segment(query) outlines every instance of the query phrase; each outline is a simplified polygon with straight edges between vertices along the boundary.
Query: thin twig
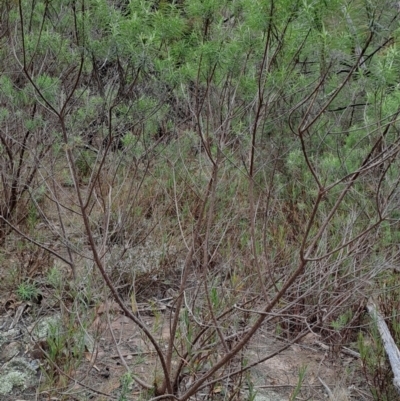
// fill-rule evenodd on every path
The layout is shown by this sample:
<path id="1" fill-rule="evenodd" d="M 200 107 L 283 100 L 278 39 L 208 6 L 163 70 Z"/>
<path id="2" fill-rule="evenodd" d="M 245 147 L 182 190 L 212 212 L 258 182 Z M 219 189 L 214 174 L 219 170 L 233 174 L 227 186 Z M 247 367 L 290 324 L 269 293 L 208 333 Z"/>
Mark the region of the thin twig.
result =
<path id="1" fill-rule="evenodd" d="M 139 385 L 148 390 L 152 390 L 153 386 L 145 382 L 131 372 L 131 370 L 127 364 L 123 355 L 121 352 L 114 334 L 114 332 L 111 325 L 109 314 L 109 306 L 107 302 L 107 312 L 106 310 L 107 320 L 108 326 L 114 342 L 116 347 L 117 352 L 120 359 L 127 372 L 131 374 L 131 376 L 135 382 L 137 382 Z"/>

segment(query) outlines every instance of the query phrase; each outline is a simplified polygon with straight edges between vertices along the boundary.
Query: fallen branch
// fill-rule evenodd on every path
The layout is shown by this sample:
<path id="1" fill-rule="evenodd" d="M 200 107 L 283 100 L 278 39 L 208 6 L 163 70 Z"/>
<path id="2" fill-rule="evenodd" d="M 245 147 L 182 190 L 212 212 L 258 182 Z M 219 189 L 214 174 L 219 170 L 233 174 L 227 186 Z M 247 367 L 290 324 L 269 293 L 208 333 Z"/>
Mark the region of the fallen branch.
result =
<path id="1" fill-rule="evenodd" d="M 400 352 L 395 343 L 391 335 L 387 325 L 384 319 L 380 314 L 375 304 L 370 300 L 367 306 L 369 313 L 376 323 L 383 343 L 384 347 L 389 358 L 390 363 L 394 377 L 393 384 L 399 394 L 400 394 Z"/>

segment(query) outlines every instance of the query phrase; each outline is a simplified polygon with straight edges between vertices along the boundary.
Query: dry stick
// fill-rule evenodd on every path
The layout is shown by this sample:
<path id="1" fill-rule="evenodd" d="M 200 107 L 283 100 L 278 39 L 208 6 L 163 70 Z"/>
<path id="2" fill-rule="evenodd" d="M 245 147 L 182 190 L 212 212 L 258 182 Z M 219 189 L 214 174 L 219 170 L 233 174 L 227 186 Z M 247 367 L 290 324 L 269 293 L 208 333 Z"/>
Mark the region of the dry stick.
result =
<path id="1" fill-rule="evenodd" d="M 121 353 L 121 355 L 125 357 L 126 356 L 139 356 L 146 355 L 155 354 L 155 351 L 141 351 L 137 352 L 129 352 Z M 120 358 L 120 356 L 118 353 L 117 355 L 114 355 L 108 356 L 113 359 L 117 358 Z"/>
<path id="2" fill-rule="evenodd" d="M 83 220 L 90 247 L 94 258 L 95 263 L 107 285 L 111 291 L 114 298 L 126 315 L 143 331 L 153 345 L 157 353 L 161 363 L 165 376 L 168 377 L 168 371 L 162 351 L 159 345 L 147 328 L 124 304 L 112 282 L 105 270 L 102 262 L 98 253 L 92 233 L 88 216 L 86 212 L 89 200 L 84 204 L 82 196 L 79 186 L 75 166 L 71 149 L 67 147 L 66 154 L 74 185 L 78 198 L 79 206 L 81 210 Z M 64 142 L 67 143 L 68 141 L 67 131 L 65 125 L 63 113 L 58 113 L 46 100 L 29 75 L 29 74 L 25 69 L 25 72 L 32 84 L 43 100 L 49 105 L 51 110 L 56 114 L 59 119 L 63 135 Z M 67 103 L 73 94 L 71 93 L 67 99 L 62 109 L 63 111 Z M 168 391 L 171 392 L 170 383 L 168 379 L 167 382 Z M 78 80 L 77 81 L 72 92 L 75 91 Z M 83 68 L 83 62 L 80 67 Z"/>
<path id="3" fill-rule="evenodd" d="M 314 118 L 303 126 L 300 131 L 305 132 L 316 122 L 327 109 L 329 106 L 339 94 L 350 79 L 358 67 L 368 47 L 371 42 L 374 35 L 371 31 L 365 43 L 364 48 L 360 52 L 354 64 L 350 70 L 348 74 L 342 83 L 334 90 L 332 95 L 322 107 Z M 307 117 L 308 113 L 304 117 L 302 121 L 299 126 L 300 128 Z M 321 85 L 323 81 L 321 81 L 317 88 Z"/>
<path id="4" fill-rule="evenodd" d="M 203 247 L 203 258 L 204 280 L 205 294 L 209 311 L 216 330 L 218 335 L 225 350 L 225 352 L 229 352 L 229 348 L 225 341 L 224 337 L 218 324 L 214 313 L 212 304 L 210 298 L 208 289 L 207 276 L 209 259 L 208 256 L 208 249 L 209 235 L 211 230 L 212 220 L 214 213 L 216 193 L 218 173 L 221 154 L 220 148 L 218 146 L 218 152 L 216 161 L 213 166 L 211 195 L 206 228 L 206 236 L 204 240 Z"/>
<path id="5" fill-rule="evenodd" d="M 170 338 L 168 343 L 166 360 L 167 372 L 170 372 L 172 364 L 172 355 L 174 348 L 174 340 L 179 321 L 179 315 L 183 301 L 183 295 L 189 275 L 189 268 L 192 258 L 195 253 L 195 246 L 200 234 L 200 231 L 203 220 L 206 205 L 209 198 L 212 193 L 213 178 L 212 176 L 208 183 L 206 195 L 202 202 L 197 224 L 196 224 L 192 239 L 192 245 L 187 255 L 183 269 L 183 273 L 179 290 L 179 296 L 176 302 L 175 314 L 170 329 Z M 201 128 L 200 115 L 201 110 L 204 104 L 204 100 L 199 105 L 198 98 L 198 85 L 196 85 L 196 109 L 195 113 L 197 125 L 197 131 L 209 159 L 215 168 L 215 162 L 211 154 L 209 141 L 206 141 Z M 197 75 L 197 82 L 199 82 L 201 61 L 202 57 L 201 55 Z M 159 392 L 164 393 L 166 377 Z M 211 77 L 212 77 L 218 64 L 215 64 L 211 73 Z M 208 83 L 206 90 L 207 95 L 209 88 L 209 84 Z M 177 375 L 173 381 L 176 382 L 177 378 Z M 173 392 L 168 390 L 171 394 Z"/>
<path id="6" fill-rule="evenodd" d="M 349 191 L 360 174 L 362 170 L 360 170 L 352 176 L 348 184 L 342 191 L 337 200 L 328 214 L 314 238 L 308 248 L 306 253 L 304 252 L 306 243 L 314 221 L 317 211 L 318 207 L 326 193 L 324 188 L 320 188 L 314 208 L 310 219 L 301 245 L 300 254 L 300 258 L 304 261 L 309 261 L 310 255 L 314 250 L 320 238 L 326 229 L 329 223 L 335 214 L 337 210 L 342 202 L 344 198 Z"/>
<path id="7" fill-rule="evenodd" d="M 136 381 L 139 385 L 148 390 L 152 390 L 153 386 L 145 382 L 138 377 L 134 374 L 131 371 L 125 360 L 125 359 L 121 352 L 113 330 L 111 324 L 109 314 L 109 307 L 107 303 L 107 312 L 106 310 L 107 320 L 108 326 L 117 350 L 118 355 L 123 365 L 128 373 L 131 373 L 131 375 L 134 381 Z"/>
<path id="8" fill-rule="evenodd" d="M 107 155 L 111 147 L 113 138 L 112 133 L 112 109 L 118 104 L 116 102 L 108 109 L 109 114 L 108 119 L 109 120 L 108 127 L 108 132 L 109 130 L 108 137 L 109 139 L 102 158 L 96 173 L 93 179 L 91 179 L 91 182 L 87 196 L 87 200 L 84 206 L 85 210 L 88 206 L 91 198 L 97 181 L 99 181 L 100 174 L 106 161 Z M 60 116 L 63 115 L 63 111 L 67 103 L 65 102 L 64 106 L 60 113 Z"/>
<path id="9" fill-rule="evenodd" d="M 282 384 L 280 385 L 264 385 L 254 386 L 255 389 L 259 389 L 282 388 L 292 387 L 296 387 L 298 384 L 295 385 L 291 384 Z M 318 388 L 323 387 L 323 385 L 313 384 L 307 384 L 307 387 L 311 387 Z"/>
<path id="10" fill-rule="evenodd" d="M 373 301 L 371 299 L 367 305 L 367 308 L 371 316 L 376 323 L 385 349 L 389 359 L 394 377 L 393 380 L 393 384 L 399 394 L 400 394 L 400 352 L 396 345 L 396 344 L 391 335 L 387 325 L 383 317 L 382 317 Z"/>
<path id="11" fill-rule="evenodd" d="M 267 196 L 264 216 L 263 227 L 263 248 L 264 258 L 266 266 L 266 270 L 270 281 L 274 287 L 275 291 L 279 291 L 277 286 L 274 272 L 272 269 L 270 258 L 267 254 L 268 250 L 272 253 L 269 248 L 267 241 L 267 228 L 269 224 L 269 220 L 270 204 L 274 183 L 274 179 L 276 176 L 277 167 L 278 159 L 276 159 L 273 167 L 273 171 L 271 175 L 270 184 L 267 192 Z"/>
<path id="12" fill-rule="evenodd" d="M 320 261 L 326 258 L 352 244 L 358 240 L 363 237 L 369 232 L 373 230 L 379 226 L 383 221 L 384 217 L 378 219 L 378 221 L 373 223 L 372 225 L 368 227 L 363 231 L 361 233 L 350 239 L 341 245 L 331 251 L 330 251 L 322 256 L 321 257 L 307 258 L 308 261 L 314 261 L 312 262 Z"/>
<path id="13" fill-rule="evenodd" d="M 67 240 L 67 236 L 63 218 L 61 212 L 61 207 L 65 208 L 73 213 L 77 213 L 71 209 L 61 204 L 55 196 L 56 190 L 56 182 L 52 177 L 51 181 L 51 185 L 46 182 L 46 178 L 43 174 L 39 172 L 41 178 L 46 185 L 47 189 L 51 192 L 51 196 L 45 194 L 45 197 L 52 202 L 56 204 L 57 214 L 58 220 L 60 224 L 61 234 L 59 231 L 51 222 L 37 202 L 32 197 L 32 200 L 35 204 L 36 208 L 40 211 L 41 216 L 45 221 L 45 223 L 49 228 L 54 236 L 55 234 L 57 237 L 66 247 L 74 280 L 76 279 L 76 269 L 70 243 Z M 47 176 L 51 177 L 52 176 L 49 171 Z"/>
<path id="14" fill-rule="evenodd" d="M 172 176 L 173 180 L 174 200 L 175 207 L 178 225 L 179 225 L 179 228 L 183 242 L 188 251 L 190 251 L 190 247 L 187 243 L 186 239 L 185 238 L 184 231 L 181 220 L 179 210 L 178 200 L 177 187 L 176 183 L 177 185 L 175 174 L 175 170 L 171 163 Z"/>
<path id="15" fill-rule="evenodd" d="M 315 248 L 319 239 L 323 233 L 326 229 L 330 221 L 333 217 L 340 204 L 343 200 L 345 196 L 358 178 L 364 170 L 369 168 L 370 159 L 377 145 L 381 141 L 381 137 L 374 145 L 371 150 L 364 159 L 359 169 L 352 174 L 348 183 L 341 193 L 333 207 L 325 220 L 318 231 L 311 243 L 306 254 L 305 255 L 303 251 L 310 231 L 313 223 L 313 218 L 309 220 L 309 222 L 303 240 L 301 247 L 301 258 L 307 259 L 309 262 L 311 254 Z M 325 195 L 329 189 L 323 188 L 320 188 L 316 204 L 315 206 L 317 206 Z M 394 123 L 400 113 L 400 108 L 399 108 L 392 123 Z M 314 206 L 313 217 L 316 212 L 316 208 Z M 388 128 L 391 124 L 385 130 L 387 133 Z M 378 224 L 382 221 L 380 221 L 376 224 Z"/>
<path id="16" fill-rule="evenodd" d="M 95 263 L 103 278 L 110 290 L 114 298 L 124 312 L 126 316 L 130 318 L 145 334 L 153 345 L 158 355 L 166 380 L 166 384 L 168 392 L 172 393 L 171 384 L 169 378 L 169 370 L 167 367 L 164 356 L 159 344 L 143 322 L 142 322 L 126 307 L 124 303 L 107 273 L 102 262 L 95 243 L 90 225 L 90 221 L 86 212 L 86 207 L 89 202 L 84 203 L 78 183 L 74 162 L 71 150 L 67 147 L 66 152 L 67 158 L 71 173 L 78 199 L 79 204 L 82 214 L 84 224 L 91 251 L 93 255 Z M 60 116 L 60 122 L 65 140 L 67 140 L 67 134 L 63 116 Z M 156 393 L 159 389 L 155 389 Z"/>
<path id="17" fill-rule="evenodd" d="M 325 389 L 329 397 L 329 399 L 333 401 L 334 400 L 334 396 L 332 392 L 326 383 L 319 377 L 318 378 L 319 380 Z"/>
<path id="18" fill-rule="evenodd" d="M 384 210 L 384 206 L 380 204 L 379 200 L 382 186 L 385 180 L 386 175 L 391 167 L 392 163 L 388 163 L 388 164 L 380 176 L 378 186 L 377 186 L 375 199 L 377 212 L 379 217 L 382 218 L 381 206 Z M 390 192 L 387 196 L 384 203 L 387 206 L 390 202 L 397 190 L 400 183 L 400 176 L 399 176 L 395 184 Z"/>
<path id="19" fill-rule="evenodd" d="M 113 396 L 113 395 L 102 392 L 93 388 L 74 378 L 68 374 L 63 370 L 53 361 L 48 353 L 38 344 L 40 350 L 46 358 L 46 359 L 58 372 L 60 374 L 68 378 L 72 382 L 89 390 L 94 393 L 104 396 L 105 396 L 111 399 L 119 400 L 119 397 Z"/>
<path id="20" fill-rule="evenodd" d="M 385 132 L 375 143 L 371 151 L 366 158 L 363 164 L 356 170 L 350 173 L 339 179 L 325 188 L 326 193 L 339 184 L 349 179 L 355 175 L 364 172 L 364 173 L 377 167 L 387 160 L 396 156 L 399 151 L 400 145 L 400 140 L 398 140 L 391 145 L 395 149 L 389 149 L 386 153 L 391 152 L 383 157 L 383 151 L 377 156 L 370 160 L 372 155 L 382 141 L 382 140 L 385 135 Z M 387 124 L 387 130 L 398 121 L 398 119 L 400 112 L 400 107 L 395 114 L 393 119 Z"/>
<path id="21" fill-rule="evenodd" d="M 179 400 L 179 398 L 173 394 L 163 394 L 165 395 L 161 395 L 156 397 L 151 398 L 149 401 L 158 401 L 164 399 L 168 399 L 172 398 L 178 400 Z"/>
<path id="22" fill-rule="evenodd" d="M 304 139 L 304 132 L 300 127 L 298 134 L 300 140 L 302 152 L 307 165 L 309 170 L 311 173 L 320 191 L 324 187 L 321 183 L 317 173 L 314 168 L 308 156 Z M 304 118 L 305 119 L 308 114 L 309 114 L 316 99 L 318 94 L 319 93 L 316 89 L 314 95 L 311 100 L 310 104 Z M 316 87 L 318 88 L 323 84 L 324 80 L 321 80 L 320 84 Z M 301 123 L 302 124 L 303 120 Z"/>
<path id="23" fill-rule="evenodd" d="M 25 234 L 16 227 L 1 215 L 0 214 L 0 219 L 6 223 L 12 230 L 16 232 L 22 237 L 29 242 L 34 244 L 40 248 L 43 249 L 51 254 L 64 262 L 72 268 L 73 267 L 70 261 L 55 251 L 49 248 L 30 237 Z"/>
<path id="24" fill-rule="evenodd" d="M 184 401 L 188 399 L 197 392 L 199 388 L 204 382 L 229 361 L 245 346 L 259 328 L 265 319 L 266 315 L 261 315 L 250 329 L 230 352 L 226 354 L 205 374 L 201 378 L 195 382 L 187 392 L 183 394 L 180 400 Z M 279 292 L 263 310 L 263 312 L 270 312 L 272 309 L 279 301 L 300 274 L 302 274 L 307 262 L 306 260 L 300 260 L 299 265 L 295 271 L 285 283 Z"/>
<path id="25" fill-rule="evenodd" d="M 103 226 L 103 239 L 101 247 L 99 250 L 100 255 L 102 260 L 105 261 L 105 258 L 107 246 L 107 241 L 109 232 L 110 224 L 110 219 L 112 204 L 112 197 L 111 199 L 112 192 L 112 188 L 110 184 L 109 186 L 108 197 L 108 205 L 105 201 L 104 209 Z"/>
<path id="26" fill-rule="evenodd" d="M 268 26 L 267 36 L 264 48 L 260 72 L 258 75 L 258 86 L 257 90 L 258 94 L 257 100 L 257 107 L 251 134 L 251 146 L 249 156 L 249 168 L 248 172 L 249 178 L 249 209 L 251 244 L 254 258 L 254 262 L 262 290 L 265 300 L 269 301 L 269 299 L 265 286 L 261 271 L 259 260 L 257 253 L 255 235 L 255 222 L 256 214 L 254 206 L 254 182 L 255 160 L 256 141 L 257 133 L 262 111 L 264 107 L 264 98 L 263 94 L 267 78 L 267 74 L 263 75 L 264 68 L 268 71 L 271 64 L 278 52 L 279 46 L 277 48 L 271 59 L 270 63 L 268 65 L 268 60 L 269 48 L 271 36 L 272 25 L 271 22 Z M 268 16 L 272 18 L 274 7 L 274 3 L 272 0 Z"/>
<path id="27" fill-rule="evenodd" d="M 211 369 L 192 385 L 187 392 L 183 394 L 180 398 L 181 401 L 185 401 L 195 394 L 205 381 L 210 377 L 236 355 L 248 342 L 261 325 L 265 319 L 266 315 L 261 315 L 250 329 L 230 352 L 225 354 Z M 277 304 L 282 297 L 297 278 L 298 276 L 302 274 L 307 263 L 307 260 L 303 257 L 303 252 L 301 252 L 301 256 L 298 267 L 286 282 L 276 296 L 266 306 L 262 311 L 266 313 L 271 311 L 273 307 Z M 314 207 L 314 212 L 311 220 L 313 220 L 317 211 Z M 323 194 L 319 194 L 319 201 L 321 200 Z M 316 207 L 319 202 L 316 202 Z"/>
<path id="28" fill-rule="evenodd" d="M 258 276 L 260 284 L 265 300 L 269 301 L 269 299 L 265 286 L 257 253 L 256 241 L 255 226 L 256 213 L 254 203 L 255 205 L 254 196 L 254 169 L 255 147 L 256 136 L 260 114 L 263 107 L 263 99 L 259 99 L 259 103 L 257 109 L 255 120 L 253 127 L 252 138 L 252 143 L 250 151 L 249 181 L 249 208 L 250 228 L 251 242 L 254 259 L 254 262 Z"/>
<path id="29" fill-rule="evenodd" d="M 188 358 L 189 354 L 189 351 L 186 351 L 186 352 L 180 359 L 179 365 L 176 370 L 176 375 L 175 379 L 174 386 L 178 384 L 179 374 L 185 362 Z M 198 343 L 201 338 L 206 332 L 210 327 L 206 326 L 199 332 L 192 342 L 193 346 Z M 221 319 L 232 312 L 235 308 L 235 306 L 234 306 L 229 309 L 217 317 L 217 321 Z M 244 306 L 249 303 L 251 303 L 257 299 L 259 297 L 255 297 L 250 300 L 244 303 L 242 306 Z M 202 349 L 203 345 L 203 343 L 207 343 L 212 334 L 211 333 L 201 345 L 200 343 L 200 349 Z M 228 341 L 229 337 L 225 339 Z M 217 344 L 212 344 L 212 346 L 213 346 Z"/>
<path id="30" fill-rule="evenodd" d="M 165 382 L 171 380 L 170 373 L 172 362 L 172 356 L 174 348 L 174 341 L 179 321 L 179 315 L 184 299 L 184 293 L 189 275 L 189 269 L 195 250 L 196 241 L 198 240 L 203 219 L 206 205 L 211 192 L 212 184 L 212 179 L 209 180 L 205 198 L 203 199 L 198 219 L 193 235 L 191 247 L 187 255 L 185 260 L 179 293 L 176 303 L 175 312 L 170 329 L 170 337 L 167 348 L 166 362 L 167 372 L 169 373 L 169 377 L 165 376 L 160 392 L 162 393 L 165 388 L 166 384 Z M 172 393 L 172 390 L 167 392 Z"/>
<path id="31" fill-rule="evenodd" d="M 76 167 L 71 148 L 67 146 L 65 151 L 74 186 L 78 199 L 79 206 L 81 211 L 84 225 L 92 254 L 96 265 L 114 298 L 124 312 L 126 316 L 132 320 L 145 334 L 153 345 L 158 355 L 163 371 L 168 392 L 172 393 L 169 371 L 162 351 L 159 344 L 143 322 L 140 321 L 124 304 L 111 280 L 106 271 L 99 255 L 93 236 L 88 215 L 87 214 L 87 209 L 92 191 L 84 203 L 77 176 Z M 26 76 L 34 88 L 36 92 L 43 101 L 49 110 L 57 116 L 59 120 L 62 134 L 65 145 L 68 145 L 68 140 L 67 129 L 65 125 L 65 114 L 67 111 L 67 105 L 71 99 L 77 88 L 83 69 L 84 59 L 82 54 L 79 66 L 79 70 L 74 84 L 64 103 L 59 112 L 49 103 L 30 75 L 26 63 L 25 35 L 21 0 L 19 0 L 19 12 L 20 16 L 23 54 L 23 69 Z M 91 190 L 95 187 L 93 183 Z M 100 167 L 104 166 L 101 163 Z M 159 390 L 155 389 L 156 393 Z"/>
<path id="32" fill-rule="evenodd" d="M 56 198 L 56 202 L 55 200 L 57 211 L 58 219 L 60 223 L 62 234 L 66 240 L 67 237 L 66 232 L 66 231 L 63 219 L 61 214 L 61 210 L 59 201 Z M 71 267 L 74 280 L 76 280 L 76 267 L 74 261 L 73 255 L 69 243 L 68 245 L 66 244 L 68 256 L 70 261 L 71 261 Z M 54 180 L 52 180 L 53 184 L 53 193 L 55 197 L 56 186 Z"/>
<path id="33" fill-rule="evenodd" d="M 341 249 L 360 238 L 368 232 L 378 226 L 383 220 L 383 216 L 380 216 L 379 220 L 373 224 L 361 233 L 346 243 L 322 257 L 316 258 L 310 258 L 309 255 L 315 247 L 318 240 L 326 228 L 329 222 L 333 216 L 339 205 L 356 180 L 361 174 L 361 173 L 370 169 L 376 166 L 378 162 L 374 161 L 376 158 L 371 161 L 370 159 L 374 151 L 382 138 L 381 136 L 374 145 L 371 150 L 365 158 L 359 169 L 346 177 L 350 178 L 349 182 L 342 192 L 327 218 L 316 235 L 312 243 L 309 248 L 309 251 L 306 257 L 308 261 L 316 261 L 328 256 Z M 400 113 L 400 109 L 394 114 L 394 118 L 387 126 L 383 135 L 387 133 L 389 127 L 395 123 Z M 332 185 L 326 188 L 321 187 L 320 190 L 321 199 L 337 182 Z M 308 234 L 311 228 L 311 221 L 310 219 L 303 241 L 302 248 L 303 248 L 308 237 Z M 385 160 L 392 155 L 390 155 L 384 158 Z M 371 162 L 375 163 L 371 166 Z M 398 153 L 397 149 L 394 150 Z"/>
<path id="34" fill-rule="evenodd" d="M 346 195 L 360 174 L 362 169 L 352 176 L 349 182 L 343 190 L 333 207 L 309 246 L 305 252 L 305 245 L 313 223 L 317 213 L 318 208 L 325 194 L 324 188 L 320 189 L 310 218 L 307 227 L 301 246 L 300 253 L 300 259 L 298 267 L 292 274 L 273 299 L 265 307 L 262 311 L 266 313 L 270 312 L 296 280 L 303 272 L 308 262 L 308 258 L 316 247 L 318 241 Z M 179 400 L 185 401 L 197 392 L 200 386 L 210 377 L 231 359 L 247 344 L 250 339 L 259 328 L 265 319 L 265 315 L 260 315 L 253 326 L 236 346 L 230 352 L 226 354 L 205 374 L 196 382 L 192 386 Z M 370 156 L 369 154 L 363 164 L 363 166 Z"/>
<path id="35" fill-rule="evenodd" d="M 201 204 L 201 208 L 196 226 L 192 238 L 192 243 L 185 260 L 179 293 L 176 303 L 175 314 L 170 325 L 170 337 L 168 342 L 166 360 L 167 372 L 170 374 L 172 363 L 172 356 L 174 348 L 174 340 L 179 321 L 179 315 L 184 299 L 184 293 L 189 275 L 189 269 L 192 258 L 195 253 L 195 243 L 199 237 L 201 226 L 208 197 L 209 197 L 212 183 L 210 179 L 205 197 Z M 200 109 L 198 103 L 198 85 L 196 85 L 196 110 L 195 114 L 197 119 L 198 132 L 202 142 L 212 162 L 212 159 L 201 132 L 199 117 Z M 160 390 L 161 394 L 166 389 L 167 381 L 172 378 L 165 376 L 164 381 Z M 197 80 L 199 80 L 200 66 L 199 67 Z M 176 377 L 174 381 L 176 381 Z"/>
<path id="36" fill-rule="evenodd" d="M 306 330 L 305 332 L 298 335 L 292 340 L 278 350 L 270 354 L 265 357 L 254 362 L 233 372 L 231 372 L 223 376 L 201 385 L 198 389 L 198 391 L 208 386 L 212 385 L 239 374 L 242 374 L 247 371 L 263 362 L 264 362 L 280 354 L 287 349 L 297 342 L 309 333 Z"/>

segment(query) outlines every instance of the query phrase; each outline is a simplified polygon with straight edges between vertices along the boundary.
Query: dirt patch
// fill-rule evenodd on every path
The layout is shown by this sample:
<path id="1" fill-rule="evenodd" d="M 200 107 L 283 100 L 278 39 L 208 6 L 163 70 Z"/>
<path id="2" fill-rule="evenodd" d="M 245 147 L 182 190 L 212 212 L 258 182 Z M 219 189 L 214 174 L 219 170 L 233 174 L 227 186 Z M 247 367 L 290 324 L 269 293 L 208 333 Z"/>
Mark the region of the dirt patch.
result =
<path id="1" fill-rule="evenodd" d="M 151 345 L 129 319 L 119 313 L 118 307 L 111 302 L 107 307 L 109 316 L 98 314 L 83 339 L 85 349 L 78 368 L 69 372 L 76 382 L 71 388 L 71 380 L 62 392 L 62 400 L 79 400 L 88 399 L 101 401 L 120 397 L 124 390 L 128 399 L 136 399 L 144 393 L 136 382 L 124 383 L 125 363 L 134 374 L 150 384 L 159 379 L 156 374 L 160 371 Z M 339 401 L 370 399 L 359 370 L 360 364 L 356 358 L 343 355 L 338 358 L 332 358 L 327 349 L 321 348 L 317 338 L 308 336 L 300 344 L 294 344 L 251 369 L 252 394 L 255 401 L 281 401 L 289 399 L 299 382 L 299 373 L 304 369 L 304 377 L 298 399 L 327 400 L 327 392 L 322 382 L 338 394 L 342 391 Z M 45 354 L 39 352 L 43 348 L 46 353 L 46 338 L 49 334 L 49 327 L 54 327 L 61 319 L 59 314 L 54 313 L 48 316 L 41 316 L 35 321 L 27 309 L 20 317 L 18 322 L 10 329 L 15 321 L 15 313 L 5 313 L 0 317 L 1 373 L 3 383 L 0 387 L 2 400 L 28 399 L 47 400 L 52 396 L 48 391 L 40 392 L 40 385 L 44 378 L 43 373 L 54 368 L 48 361 Z M 286 342 L 276 338 L 271 330 L 266 329 L 257 335 L 246 352 L 246 357 L 249 363 L 259 360 L 287 346 Z M 166 344 L 169 336 L 169 325 L 168 314 L 164 311 L 156 316 L 151 316 L 149 312 L 154 305 L 142 305 L 138 307 L 148 313 L 141 316 L 146 325 L 158 334 L 157 340 L 162 344 Z M 250 390 L 243 386 L 243 399 L 250 398 Z"/>

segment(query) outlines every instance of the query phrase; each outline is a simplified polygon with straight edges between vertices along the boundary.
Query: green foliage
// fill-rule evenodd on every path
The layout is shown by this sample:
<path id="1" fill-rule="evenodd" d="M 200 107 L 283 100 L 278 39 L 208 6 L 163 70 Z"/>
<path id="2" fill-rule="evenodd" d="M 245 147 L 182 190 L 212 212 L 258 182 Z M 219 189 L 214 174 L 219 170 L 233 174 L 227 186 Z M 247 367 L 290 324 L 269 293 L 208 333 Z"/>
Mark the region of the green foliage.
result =
<path id="1" fill-rule="evenodd" d="M 33 204 L 31 204 L 28 211 L 27 220 L 27 224 L 29 228 L 31 231 L 35 229 L 36 225 L 38 222 L 40 217 L 38 213 L 38 211 L 35 205 Z"/>
<path id="2" fill-rule="evenodd" d="M 52 362 L 65 372 L 69 374 L 79 367 L 81 363 L 85 349 L 85 334 L 86 328 L 78 326 L 76 319 L 76 313 L 71 313 L 69 316 L 59 317 L 53 321 L 49 321 L 48 331 L 46 339 L 46 349 L 47 357 L 51 366 Z M 47 377 L 49 385 L 63 386 L 67 383 L 68 379 L 62 375 L 55 369 L 49 369 L 44 372 Z"/>
<path id="3" fill-rule="evenodd" d="M 254 385 L 251 380 L 247 378 L 247 382 L 248 392 L 247 401 L 255 401 L 258 393 L 256 389 L 255 390 Z"/>
<path id="4" fill-rule="evenodd" d="M 376 325 L 374 325 L 370 333 L 372 343 L 365 338 L 361 331 L 359 334 L 358 339 L 358 346 L 362 361 L 365 374 L 368 378 L 371 378 L 370 391 L 375 401 L 389 401 L 396 397 L 396 391 L 393 387 L 392 382 L 393 376 L 386 360 L 385 350 L 381 341 Z"/>
<path id="5" fill-rule="evenodd" d="M 121 387 L 120 393 L 118 399 L 118 401 L 126 401 L 128 400 L 127 395 L 131 392 L 133 380 L 132 376 L 130 372 L 125 372 L 121 377 L 120 379 Z"/>
<path id="6" fill-rule="evenodd" d="M 346 326 L 350 321 L 352 317 L 352 311 L 350 310 L 339 316 L 338 317 L 337 319 L 331 322 L 331 325 L 334 330 L 339 331 L 346 327 Z"/>
<path id="7" fill-rule="evenodd" d="M 63 284 L 63 280 L 62 273 L 59 268 L 59 267 L 54 266 L 48 271 L 47 276 L 47 281 L 53 288 L 58 289 L 62 288 Z"/>
<path id="8" fill-rule="evenodd" d="M 94 165 L 96 159 L 96 155 L 90 150 L 80 150 L 78 156 L 76 160 L 76 165 L 80 179 L 88 179 L 90 175 L 91 175 L 93 171 Z"/>
<path id="9" fill-rule="evenodd" d="M 301 389 L 303 384 L 306 377 L 307 367 L 307 365 L 303 365 L 299 368 L 298 377 L 298 381 L 296 386 L 293 390 L 290 396 L 289 401 L 294 401 L 300 392 Z"/>
<path id="10" fill-rule="evenodd" d="M 24 283 L 19 284 L 17 288 L 16 292 L 18 296 L 21 301 L 31 301 L 35 299 L 39 294 L 39 290 L 35 284 L 27 282 L 22 282 Z"/>

